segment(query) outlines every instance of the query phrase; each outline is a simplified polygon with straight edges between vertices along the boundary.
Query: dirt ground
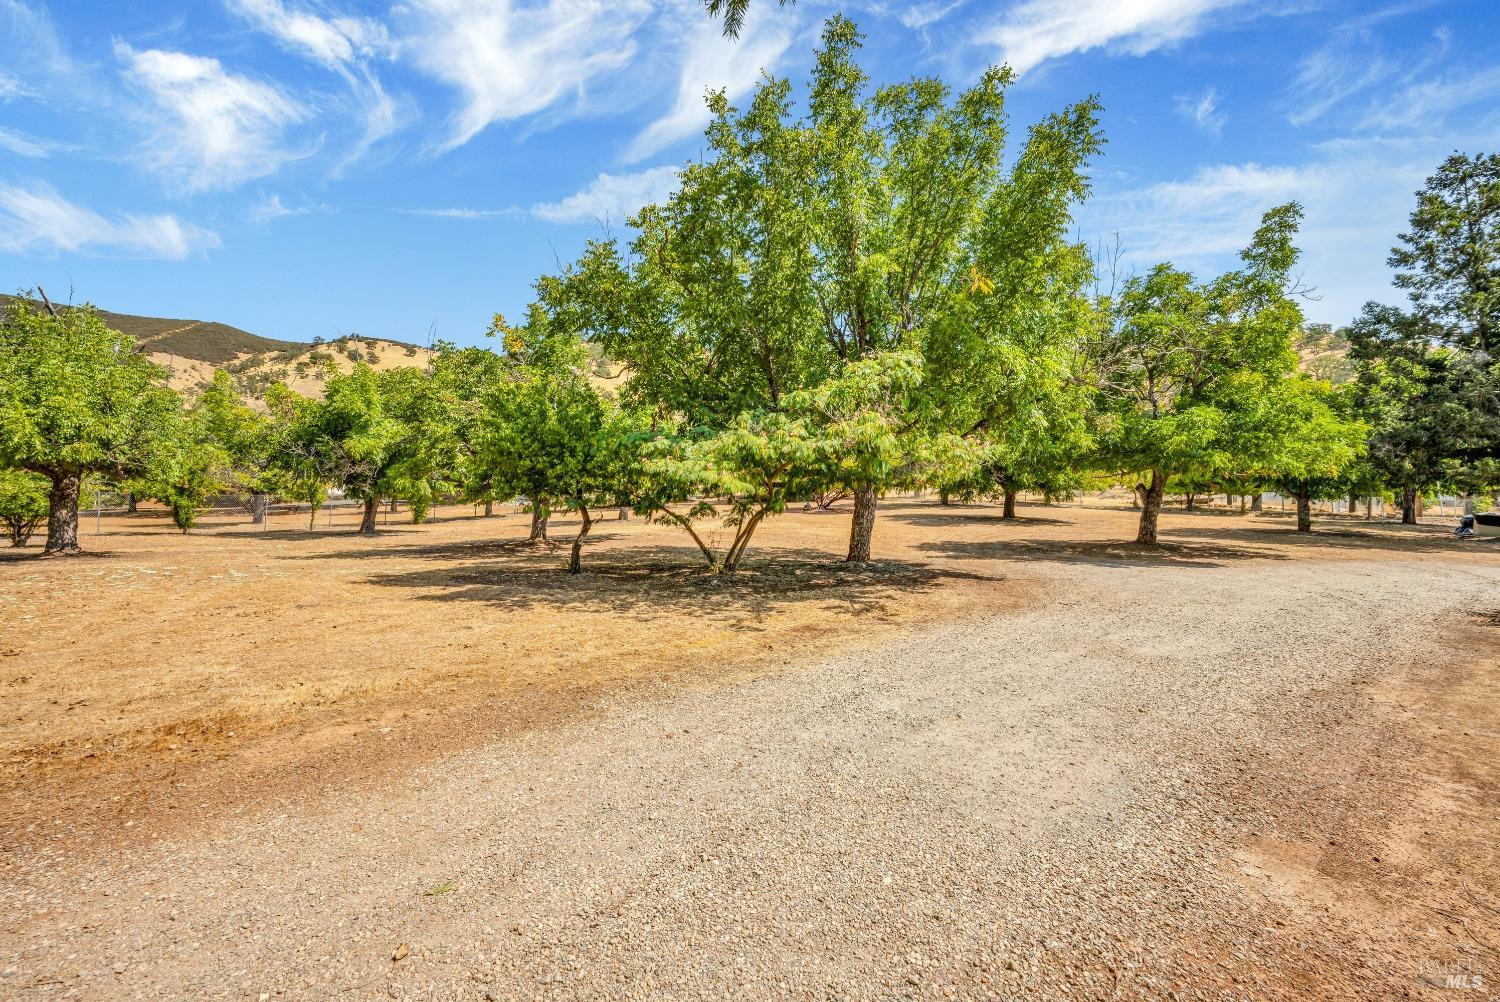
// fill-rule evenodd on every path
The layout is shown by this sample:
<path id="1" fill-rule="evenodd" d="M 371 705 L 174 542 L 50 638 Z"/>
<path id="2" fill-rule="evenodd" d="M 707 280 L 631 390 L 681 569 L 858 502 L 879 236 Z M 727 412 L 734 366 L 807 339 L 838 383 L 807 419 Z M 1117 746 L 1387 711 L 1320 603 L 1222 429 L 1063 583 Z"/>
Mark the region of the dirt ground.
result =
<path id="1" fill-rule="evenodd" d="M 839 564 L 848 513 L 793 513 L 767 522 L 740 576 L 712 578 L 677 530 L 631 521 L 596 526 L 578 579 L 562 573 L 566 551 L 522 545 L 527 519 L 446 508 L 427 526 L 391 523 L 375 541 L 292 521 L 257 530 L 228 515 L 183 538 L 159 514 L 104 520 L 81 559 L 0 558 L 0 680 L 6 696 L 0 727 L 0 997 L 646 997 L 963 997 L 1444 998 L 1500 985 L 1500 682 L 1500 546 L 1453 542 L 1450 529 L 1326 517 L 1304 538 L 1281 513 L 1167 512 L 1159 551 L 1128 546 L 1134 515 L 1111 502 L 1022 507 L 1022 520 L 1002 523 L 996 509 L 891 500 L 876 527 L 877 565 L 852 573 Z M 892 902 L 889 873 L 868 890 L 843 881 L 894 858 L 931 881 Z M 749 782 L 752 757 L 776 783 Z"/>

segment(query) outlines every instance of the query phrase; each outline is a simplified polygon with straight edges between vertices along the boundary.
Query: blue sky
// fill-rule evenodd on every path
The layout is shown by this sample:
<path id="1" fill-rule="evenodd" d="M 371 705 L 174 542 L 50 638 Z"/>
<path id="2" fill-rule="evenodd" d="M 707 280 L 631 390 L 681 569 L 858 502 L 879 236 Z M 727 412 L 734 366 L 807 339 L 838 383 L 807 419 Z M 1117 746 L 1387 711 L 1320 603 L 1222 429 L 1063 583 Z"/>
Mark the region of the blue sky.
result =
<path id="1" fill-rule="evenodd" d="M 53 295 L 125 312 L 217 320 L 273 337 L 301 340 L 352 332 L 423 343 L 430 335 L 476 343 L 494 311 L 520 316 L 533 278 L 575 255 L 584 240 L 671 189 L 672 167 L 700 153 L 705 87 L 744 97 L 763 71 L 805 80 L 822 19 L 842 9 L 867 33 L 865 64 L 877 82 L 933 74 L 963 86 L 989 63 L 1007 61 L 1021 73 L 1009 103 L 1017 128 L 1091 92 L 1103 98 L 1108 143 L 1078 228 L 1090 240 L 1118 241 L 1127 270 L 1165 259 L 1206 272 L 1229 266 L 1263 208 L 1294 197 L 1306 203 L 1305 278 L 1320 298 L 1305 305 L 1311 320 L 1346 322 L 1368 298 L 1396 299 L 1383 261 L 1422 181 L 1448 152 L 1500 148 L 1500 3 L 1495 0 L 946 0 L 776 4 L 757 0 L 742 38 L 727 41 L 692 0 L 0 0 L 0 285 L 7 291 L 40 283 Z"/>

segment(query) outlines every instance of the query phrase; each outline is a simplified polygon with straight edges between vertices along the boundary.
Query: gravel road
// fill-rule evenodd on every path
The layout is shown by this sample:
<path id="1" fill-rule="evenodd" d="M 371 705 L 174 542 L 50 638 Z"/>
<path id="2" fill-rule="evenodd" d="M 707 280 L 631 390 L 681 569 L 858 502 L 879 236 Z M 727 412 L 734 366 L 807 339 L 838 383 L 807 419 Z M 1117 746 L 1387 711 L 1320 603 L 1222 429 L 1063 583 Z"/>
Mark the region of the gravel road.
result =
<path id="1" fill-rule="evenodd" d="M 1445 626 L 1461 607 L 1500 608 L 1500 561 L 1395 561 L 1364 560 L 1041 561 L 1023 568 L 1029 603 L 861 646 L 843 656 L 713 686 L 669 685 L 610 704 L 586 720 L 493 743 L 409 773 L 394 789 L 325 793 L 83 865 L 63 841 L 9 862 L 0 905 L 9 918 L 0 957 L 0 996 L 112 998 L 822 998 L 1135 998 L 1396 997 L 1411 990 L 1377 952 L 1357 959 L 1363 974 L 1312 990 L 1287 979 L 1288 966 L 1330 949 L 1331 930 L 1280 929 L 1274 909 L 1246 883 L 1237 852 L 1276 823 L 1266 804 L 1296 802 L 1307 790 L 1245 794 L 1247 773 L 1306 756 L 1371 704 L 1365 689 L 1411 659 L 1464 659 L 1466 652 Z"/>

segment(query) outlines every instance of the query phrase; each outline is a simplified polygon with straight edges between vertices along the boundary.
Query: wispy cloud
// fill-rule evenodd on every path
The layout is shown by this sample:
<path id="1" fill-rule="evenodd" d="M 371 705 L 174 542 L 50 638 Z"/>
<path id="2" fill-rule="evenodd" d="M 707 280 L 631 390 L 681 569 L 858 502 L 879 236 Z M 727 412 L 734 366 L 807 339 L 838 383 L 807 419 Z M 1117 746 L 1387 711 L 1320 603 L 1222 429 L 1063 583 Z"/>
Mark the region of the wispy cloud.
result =
<path id="1" fill-rule="evenodd" d="M 1051 59 L 1105 47 L 1132 55 L 1142 55 L 1194 36 L 1208 28 L 1210 16 L 1243 4 L 1247 0 L 1022 0 L 979 34 L 978 41 L 999 47 L 1002 59 L 1019 72 L 1025 72 Z"/>
<path id="2" fill-rule="evenodd" d="M 4 149 L 23 157 L 34 158 L 44 158 L 69 147 L 64 144 L 47 139 L 36 137 L 14 130 L 0 126 L 0 149 Z"/>
<path id="3" fill-rule="evenodd" d="M 552 0 L 524 5 L 510 0 L 409 0 L 398 9 L 407 30 L 398 41 L 402 51 L 420 70 L 460 91 L 463 105 L 454 117 L 445 149 L 460 147 L 493 123 L 530 117 L 567 99 L 580 99 L 590 84 L 625 67 L 636 54 L 635 30 L 652 13 L 648 0 Z"/>
<path id="4" fill-rule="evenodd" d="M 949 2 L 928 2 L 909 5 L 898 16 L 898 21 L 910 30 L 919 31 L 946 18 L 950 13 L 962 5 L 963 0 L 949 0 Z"/>
<path id="5" fill-rule="evenodd" d="M 724 89 L 731 101 L 749 91 L 764 72 L 774 69 L 793 39 L 787 11 L 773 10 L 767 17 L 758 13 L 764 5 L 752 8 L 750 20 L 738 39 L 726 38 L 716 23 L 702 17 L 701 9 L 692 9 L 693 22 L 683 46 L 676 99 L 672 109 L 641 131 L 628 146 L 624 158 L 629 164 L 644 160 L 673 142 L 701 131 L 711 119 L 704 100 L 709 89 Z"/>
<path id="6" fill-rule="evenodd" d="M 259 224 L 267 224 L 278 219 L 289 217 L 336 212 L 335 207 L 325 204 L 306 203 L 292 206 L 286 205 L 278 194 L 273 193 L 262 198 L 251 205 L 247 213 L 252 222 Z"/>
<path id="7" fill-rule="evenodd" d="M 355 105 L 353 113 L 362 123 L 361 137 L 345 159 L 346 163 L 357 159 L 372 145 L 396 131 L 401 121 L 396 102 L 386 91 L 370 63 L 376 58 L 393 55 L 396 49 L 383 22 L 363 17 L 324 17 L 276 0 L 229 0 L 231 8 L 260 30 L 274 38 L 285 48 L 311 59 L 336 74 L 346 83 Z"/>
<path id="8" fill-rule="evenodd" d="M 1500 66 L 1472 72 L 1461 69 L 1449 69 L 1436 76 L 1424 79 L 1410 79 L 1402 83 L 1389 98 L 1370 103 L 1360 122 L 1360 129 L 1387 131 L 1419 128 L 1442 120 L 1453 113 L 1479 104 L 1493 104 L 1500 95 Z"/>
<path id="9" fill-rule="evenodd" d="M 616 175 L 601 173 L 584 189 L 557 202 L 541 203 L 532 207 L 532 214 L 541 220 L 557 223 L 576 223 L 597 221 L 620 222 L 645 205 L 665 200 L 677 186 L 677 168 L 669 165 L 651 168 L 634 173 Z"/>
<path id="10" fill-rule="evenodd" d="M 226 72 L 217 59 L 158 49 L 137 50 L 120 40 L 114 44 L 126 78 L 147 95 L 156 108 L 147 127 L 153 134 L 141 152 L 156 168 L 194 190 L 232 187 L 247 180 L 270 174 L 301 154 L 283 144 L 286 128 L 308 116 L 306 109 L 275 86 Z"/>
<path id="11" fill-rule="evenodd" d="M 66 200 L 47 184 L 38 183 L 29 188 L 0 184 L 0 250 L 12 253 L 41 253 L 111 251 L 154 258 L 178 259 L 219 246 L 219 238 L 214 232 L 183 222 L 174 215 L 149 215 L 127 214 L 111 219 Z"/>
<path id="12" fill-rule="evenodd" d="M 0 71 L 0 97 L 34 96 L 33 78 L 42 78 L 49 81 L 66 76 L 72 68 L 72 62 L 62 47 L 56 28 L 44 5 L 32 6 L 20 0 L 0 0 L 0 39 L 4 39 L 6 68 Z"/>
<path id="13" fill-rule="evenodd" d="M 1303 305 L 1312 318 L 1340 324 L 1352 319 L 1364 301 L 1391 296 L 1391 276 L 1385 261 L 1396 234 L 1402 230 L 1413 207 L 1413 194 L 1456 137 L 1433 136 L 1400 140 L 1361 139 L 1322 144 L 1303 163 L 1270 165 L 1253 163 L 1206 165 L 1183 177 L 1130 190 L 1106 191 L 1085 205 L 1079 221 L 1086 237 L 1095 238 L 1112 232 L 1120 234 L 1125 265 L 1140 271 L 1167 259 L 1206 275 L 1236 265 L 1235 255 L 1249 240 L 1263 211 L 1292 199 L 1304 205 L 1306 217 L 1298 243 L 1304 250 L 1305 282 L 1315 289 L 1316 299 Z"/>
<path id="14" fill-rule="evenodd" d="M 1444 27 L 1432 32 L 1425 47 L 1407 43 L 1402 53 L 1393 53 L 1383 46 L 1380 38 L 1364 21 L 1340 31 L 1328 42 L 1303 58 L 1282 100 L 1289 108 L 1288 121 L 1299 126 L 1327 121 L 1366 132 L 1386 133 L 1424 130 L 1458 112 L 1495 101 L 1500 94 L 1500 67 L 1466 64 L 1455 54 L 1451 33 Z"/>
<path id="15" fill-rule="evenodd" d="M 1219 105 L 1220 98 L 1215 87 L 1209 87 L 1199 95 L 1181 95 L 1176 98 L 1176 107 L 1177 113 L 1205 133 L 1215 136 L 1221 135 L 1228 116 L 1221 111 Z"/>
<path id="16" fill-rule="evenodd" d="M 495 209 L 486 209 L 455 207 L 443 208 L 423 208 L 398 210 L 405 214 L 445 219 L 472 220 L 503 218 L 513 219 L 526 218 L 527 211 L 517 206 Z"/>

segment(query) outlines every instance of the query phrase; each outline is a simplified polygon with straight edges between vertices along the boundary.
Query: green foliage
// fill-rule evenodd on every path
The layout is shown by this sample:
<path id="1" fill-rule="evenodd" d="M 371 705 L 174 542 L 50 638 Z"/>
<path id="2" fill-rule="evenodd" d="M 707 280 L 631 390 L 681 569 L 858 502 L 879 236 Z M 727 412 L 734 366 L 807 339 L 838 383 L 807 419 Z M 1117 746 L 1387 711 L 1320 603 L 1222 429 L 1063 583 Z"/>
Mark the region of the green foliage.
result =
<path id="1" fill-rule="evenodd" d="M 46 519 L 49 509 L 49 484 L 45 478 L 20 470 L 0 468 L 0 524 L 5 525 L 12 547 L 24 546 L 40 523 Z"/>
<path id="2" fill-rule="evenodd" d="M 1308 531 L 1308 500 L 1346 496 L 1364 483 L 1365 473 L 1359 463 L 1365 454 L 1368 426 L 1353 418 L 1356 397 L 1352 387 L 1340 388 L 1302 374 L 1282 381 L 1256 399 L 1253 412 L 1244 423 L 1240 434 L 1250 440 L 1245 450 L 1262 456 L 1260 474 L 1280 491 L 1299 499 L 1299 530 Z"/>
<path id="3" fill-rule="evenodd" d="M 641 415 L 623 410 L 596 390 L 588 378 L 590 359 L 586 344 L 572 331 L 560 328 L 555 318 L 539 303 L 526 327 L 505 329 L 512 366 L 505 379 L 492 386 L 477 421 L 478 444 L 474 479 L 492 496 L 524 495 L 544 514 L 557 504 L 578 512 L 583 524 L 573 547 L 569 570 L 581 571 L 581 549 L 592 524 L 592 508 L 601 504 L 633 504 L 634 482 L 639 473 L 638 443 L 645 424 Z"/>
<path id="4" fill-rule="evenodd" d="M 1408 291 L 1412 309 L 1430 324 L 1430 335 L 1461 351 L 1500 354 L 1500 154 L 1472 157 L 1455 153 L 1428 179 L 1410 219 L 1409 231 L 1401 235 L 1402 246 L 1393 249 L 1389 263 L 1396 271 L 1395 285 Z"/>
<path id="5" fill-rule="evenodd" d="M 179 409 L 178 396 L 165 386 L 165 372 L 140 355 L 129 338 L 109 329 L 92 306 L 61 310 L 55 315 L 22 299 L 12 299 L 0 321 L 0 466 L 27 470 L 67 486 L 62 509 L 52 513 L 54 532 L 49 533 L 47 552 L 76 552 L 77 492 L 82 476 L 93 471 L 124 479 L 149 470 L 168 445 Z"/>
<path id="6" fill-rule="evenodd" d="M 1372 426 L 1370 458 L 1388 482 L 1402 487 L 1404 520 L 1415 521 L 1415 497 L 1420 491 L 1447 486 L 1467 492 L 1490 489 L 1500 482 L 1494 457 L 1500 454 L 1500 362 L 1497 358 L 1497 308 L 1500 304 L 1500 156 L 1468 157 L 1454 154 L 1425 185 L 1400 247 L 1394 249 L 1389 262 L 1397 271 L 1396 285 L 1409 290 L 1409 310 L 1369 303 L 1349 331 L 1351 354 L 1357 365 L 1362 408 Z"/>
<path id="7" fill-rule="evenodd" d="M 1110 304 L 1112 320 L 1094 347 L 1094 363 L 1101 387 L 1097 431 L 1099 467 L 1124 472 L 1147 472 L 1157 494 L 1173 476 L 1208 484 L 1261 467 L 1289 449 L 1298 429 L 1262 422 L 1263 405 L 1297 366 L 1293 340 L 1302 325 L 1301 311 L 1292 298 L 1290 272 L 1298 257 L 1293 241 L 1302 212 L 1295 203 L 1269 210 L 1242 257 L 1243 267 L 1205 284 L 1165 263 L 1127 282 L 1118 300 Z M 1143 511 L 1141 542 L 1154 542 L 1154 510 Z M 1277 440 L 1270 429 L 1277 428 L 1289 440 Z"/>
<path id="8" fill-rule="evenodd" d="M 795 415 L 819 391 L 832 398 L 871 379 L 865 360 L 916 357 L 912 378 L 888 382 L 872 423 L 841 416 L 837 432 L 861 444 L 834 472 L 857 497 L 849 558 L 863 559 L 875 495 L 908 477 L 908 460 L 941 433 L 970 434 L 981 428 L 1017 457 L 1033 441 L 1077 440 L 1082 426 L 1053 401 L 1075 382 L 1069 364 L 1088 311 L 1077 292 L 1088 277 L 1088 257 L 1065 240 L 1072 206 L 1087 190 L 1083 167 L 1099 146 L 1096 102 L 1083 102 L 1038 124 L 1011 170 L 1004 168 L 1006 69 L 992 68 L 961 94 L 930 77 L 874 90 L 855 60 L 861 39 L 851 21 L 836 15 L 825 26 L 804 112 L 794 112 L 788 80 L 765 80 L 740 112 L 721 94 L 710 95 L 709 158 L 683 168 L 678 189 L 664 204 L 641 209 L 628 256 L 612 241 L 592 244 L 559 284 L 577 328 L 628 369 L 625 399 L 683 425 L 767 437 L 788 433 L 771 415 Z"/>

